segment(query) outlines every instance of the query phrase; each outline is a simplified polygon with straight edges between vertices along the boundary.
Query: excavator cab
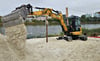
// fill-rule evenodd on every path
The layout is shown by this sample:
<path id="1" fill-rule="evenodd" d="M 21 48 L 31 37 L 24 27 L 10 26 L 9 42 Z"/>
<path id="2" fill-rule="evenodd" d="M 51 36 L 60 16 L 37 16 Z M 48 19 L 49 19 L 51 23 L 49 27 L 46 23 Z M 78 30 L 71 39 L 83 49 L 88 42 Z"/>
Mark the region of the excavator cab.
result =
<path id="1" fill-rule="evenodd" d="M 70 26 L 69 31 L 71 32 L 80 31 L 80 26 L 81 28 L 80 22 L 80 18 L 77 16 L 73 16 L 69 17 L 68 21 L 69 19 L 69 28 Z"/>

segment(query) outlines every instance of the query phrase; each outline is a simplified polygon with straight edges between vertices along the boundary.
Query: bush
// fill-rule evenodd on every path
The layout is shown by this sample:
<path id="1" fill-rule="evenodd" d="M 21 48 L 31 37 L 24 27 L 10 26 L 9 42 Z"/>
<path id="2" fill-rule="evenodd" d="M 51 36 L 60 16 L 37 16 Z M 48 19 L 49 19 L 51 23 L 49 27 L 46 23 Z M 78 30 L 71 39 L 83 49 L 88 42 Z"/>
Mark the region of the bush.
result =
<path id="1" fill-rule="evenodd" d="M 83 33 L 87 33 L 88 36 L 90 36 L 94 34 L 96 34 L 100 35 L 100 28 L 96 29 L 83 29 Z"/>
<path id="2" fill-rule="evenodd" d="M 2 23 L 1 18 L 0 19 L 0 23 Z"/>

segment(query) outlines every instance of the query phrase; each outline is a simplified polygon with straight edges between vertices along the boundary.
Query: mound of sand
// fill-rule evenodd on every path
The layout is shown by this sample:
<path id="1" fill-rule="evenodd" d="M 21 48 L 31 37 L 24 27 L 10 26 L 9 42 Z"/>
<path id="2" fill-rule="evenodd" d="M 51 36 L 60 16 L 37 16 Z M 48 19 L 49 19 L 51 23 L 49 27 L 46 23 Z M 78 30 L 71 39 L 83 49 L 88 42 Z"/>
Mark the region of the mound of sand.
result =
<path id="1" fill-rule="evenodd" d="M 18 54 L 18 58 L 22 60 L 25 58 L 25 48 L 26 34 L 26 28 L 24 24 L 19 24 L 21 25 L 18 25 L 10 27 L 6 27 L 5 30 L 6 36 L 9 37 L 9 40 L 6 41 L 10 44 L 11 49 L 13 49 L 13 50 L 16 54 L 17 56 Z"/>
<path id="2" fill-rule="evenodd" d="M 7 42 L 8 38 L 3 35 L 0 34 L 0 61 L 19 61 L 19 60 L 16 55 L 11 48 L 10 48 L 8 43 Z"/>
<path id="3" fill-rule="evenodd" d="M 0 61 L 25 61 L 25 48 L 26 34 L 26 29 L 24 24 L 19 24 L 21 25 L 18 25 L 10 27 L 5 27 L 6 38 L 5 36 L 0 34 Z"/>

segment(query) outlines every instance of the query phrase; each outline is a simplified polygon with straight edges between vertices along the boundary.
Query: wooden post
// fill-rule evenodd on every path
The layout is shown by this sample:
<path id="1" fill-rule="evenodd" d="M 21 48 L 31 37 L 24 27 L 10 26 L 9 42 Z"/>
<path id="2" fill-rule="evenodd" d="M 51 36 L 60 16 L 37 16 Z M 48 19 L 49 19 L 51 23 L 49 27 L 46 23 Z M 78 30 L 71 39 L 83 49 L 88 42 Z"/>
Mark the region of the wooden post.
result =
<path id="1" fill-rule="evenodd" d="M 48 43 L 48 19 L 47 21 L 48 17 L 46 15 L 46 43 Z"/>
<path id="2" fill-rule="evenodd" d="M 68 17 L 68 8 L 66 6 L 66 17 Z"/>
<path id="3" fill-rule="evenodd" d="M 68 8 L 66 8 L 66 12 L 67 24 L 69 27 L 68 15 Z"/>

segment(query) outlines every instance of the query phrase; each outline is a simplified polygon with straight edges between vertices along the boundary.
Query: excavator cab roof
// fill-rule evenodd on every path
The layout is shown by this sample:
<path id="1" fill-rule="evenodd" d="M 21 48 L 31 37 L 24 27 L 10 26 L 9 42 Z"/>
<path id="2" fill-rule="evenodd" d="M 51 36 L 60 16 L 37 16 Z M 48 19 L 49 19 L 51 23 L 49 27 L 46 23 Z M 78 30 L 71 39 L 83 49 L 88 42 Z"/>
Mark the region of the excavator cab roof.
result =
<path id="1" fill-rule="evenodd" d="M 73 15 L 68 18 L 70 19 L 80 19 L 78 18 L 80 17 L 76 16 Z"/>

